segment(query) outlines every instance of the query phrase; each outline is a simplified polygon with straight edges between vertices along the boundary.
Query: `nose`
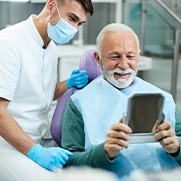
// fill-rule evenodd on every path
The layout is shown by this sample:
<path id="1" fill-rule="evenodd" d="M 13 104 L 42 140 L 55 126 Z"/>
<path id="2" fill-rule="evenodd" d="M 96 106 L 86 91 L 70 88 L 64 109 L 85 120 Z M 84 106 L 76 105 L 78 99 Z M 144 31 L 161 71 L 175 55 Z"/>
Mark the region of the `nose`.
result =
<path id="1" fill-rule="evenodd" d="M 126 57 L 123 57 L 119 59 L 118 63 L 118 67 L 122 69 L 123 70 L 127 69 L 128 67 L 129 69 L 129 65 Z"/>

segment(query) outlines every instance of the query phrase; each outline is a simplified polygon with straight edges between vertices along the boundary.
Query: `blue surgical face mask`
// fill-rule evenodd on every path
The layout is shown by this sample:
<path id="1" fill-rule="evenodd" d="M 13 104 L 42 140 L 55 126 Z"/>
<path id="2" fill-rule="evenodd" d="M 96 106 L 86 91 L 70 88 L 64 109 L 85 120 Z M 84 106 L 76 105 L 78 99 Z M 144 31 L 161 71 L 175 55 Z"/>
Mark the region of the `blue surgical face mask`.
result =
<path id="1" fill-rule="evenodd" d="M 52 40 L 58 44 L 65 44 L 69 42 L 74 36 L 77 32 L 77 29 L 67 22 L 67 21 L 60 17 L 60 15 L 57 5 L 56 6 L 60 20 L 59 19 L 58 23 L 54 26 L 50 24 L 52 23 L 48 22 L 48 27 L 47 29 L 48 33 L 48 37 Z"/>

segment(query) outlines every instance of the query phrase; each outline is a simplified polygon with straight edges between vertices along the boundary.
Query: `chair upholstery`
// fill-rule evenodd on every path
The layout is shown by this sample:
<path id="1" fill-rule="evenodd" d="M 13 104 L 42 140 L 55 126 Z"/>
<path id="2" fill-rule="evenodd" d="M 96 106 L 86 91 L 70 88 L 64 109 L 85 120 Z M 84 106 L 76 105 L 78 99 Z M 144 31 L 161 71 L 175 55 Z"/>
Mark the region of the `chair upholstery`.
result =
<path id="1" fill-rule="evenodd" d="M 93 49 L 85 51 L 81 57 L 79 67 L 82 70 L 86 70 L 89 78 L 88 79 L 90 83 L 93 79 L 94 79 L 100 75 L 101 75 L 101 70 L 98 66 L 95 61 L 94 56 L 95 49 Z"/>
<path id="2" fill-rule="evenodd" d="M 70 88 L 72 89 L 68 89 L 61 97 L 58 101 L 52 119 L 50 130 L 52 137 L 59 146 L 61 146 L 61 142 L 62 134 L 61 132 L 62 128 L 62 120 L 63 114 L 65 110 L 67 103 L 67 102 L 72 94 L 75 92 L 76 88 Z M 90 82 L 101 74 L 101 70 L 100 69 L 97 65 L 95 61 L 94 56 L 95 49 L 93 49 L 85 51 L 81 57 L 79 67 L 82 70 L 86 70 L 89 78 L 89 82 Z"/>
<path id="3" fill-rule="evenodd" d="M 60 99 L 59 99 L 57 104 L 53 115 L 51 124 L 50 129 L 50 130 L 52 137 L 56 143 L 60 146 L 61 146 L 61 139 L 62 137 L 61 132 L 62 126 L 61 122 L 63 115 L 64 112 L 66 107 L 66 103 L 67 103 L 70 97 L 74 92 L 76 89 L 74 88 L 70 88 L 72 89 L 69 89 L 62 95 Z"/>

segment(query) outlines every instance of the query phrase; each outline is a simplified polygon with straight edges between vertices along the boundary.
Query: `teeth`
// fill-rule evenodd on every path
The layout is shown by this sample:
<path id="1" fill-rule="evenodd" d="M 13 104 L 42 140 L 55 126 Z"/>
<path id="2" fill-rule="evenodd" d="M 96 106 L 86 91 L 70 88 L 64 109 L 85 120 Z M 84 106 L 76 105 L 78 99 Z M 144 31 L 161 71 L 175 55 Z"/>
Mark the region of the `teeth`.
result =
<path id="1" fill-rule="evenodd" d="M 116 73 L 122 76 L 126 75 L 127 74 L 121 73 Z"/>
<path id="2" fill-rule="evenodd" d="M 121 76 L 123 76 L 129 74 L 129 72 L 125 73 L 121 73 L 115 72 L 117 74 Z"/>

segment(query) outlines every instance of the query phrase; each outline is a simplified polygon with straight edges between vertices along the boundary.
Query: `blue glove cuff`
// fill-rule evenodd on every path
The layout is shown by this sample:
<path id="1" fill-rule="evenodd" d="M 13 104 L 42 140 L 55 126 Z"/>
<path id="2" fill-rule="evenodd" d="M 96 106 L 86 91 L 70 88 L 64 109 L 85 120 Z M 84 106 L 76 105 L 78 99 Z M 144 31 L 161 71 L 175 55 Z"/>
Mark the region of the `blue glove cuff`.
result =
<path id="1" fill-rule="evenodd" d="M 67 89 L 68 88 L 72 88 L 72 86 L 70 82 L 70 77 L 66 82 Z"/>
<path id="2" fill-rule="evenodd" d="M 39 154 L 37 153 L 41 153 L 42 150 L 43 152 L 43 148 L 40 144 L 36 144 L 28 151 L 27 156 L 29 158 L 36 162 L 38 158 Z"/>

